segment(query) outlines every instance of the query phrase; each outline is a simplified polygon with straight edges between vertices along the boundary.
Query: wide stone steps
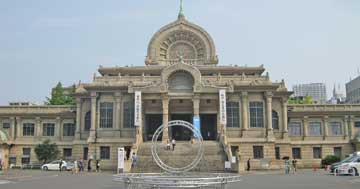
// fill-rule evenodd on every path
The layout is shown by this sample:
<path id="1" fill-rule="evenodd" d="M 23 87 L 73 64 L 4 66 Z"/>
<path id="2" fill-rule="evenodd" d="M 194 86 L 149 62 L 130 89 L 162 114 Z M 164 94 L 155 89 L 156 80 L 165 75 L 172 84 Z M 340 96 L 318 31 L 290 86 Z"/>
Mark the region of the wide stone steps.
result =
<path id="1" fill-rule="evenodd" d="M 166 145 L 157 145 L 158 154 L 162 161 L 168 165 L 174 167 L 183 167 L 191 163 L 195 158 L 199 149 L 197 144 L 192 144 L 188 142 L 177 142 L 175 149 L 175 151 L 170 150 L 166 150 Z M 207 141 L 203 143 L 204 147 L 204 155 L 201 161 L 197 167 L 191 171 L 217 172 L 224 172 L 224 166 L 225 158 L 223 150 L 220 145 L 216 142 L 212 141 Z M 144 143 L 139 146 L 138 155 L 137 166 L 130 171 L 135 172 L 161 172 L 162 170 L 160 169 L 152 158 L 151 149 L 152 143 Z"/>

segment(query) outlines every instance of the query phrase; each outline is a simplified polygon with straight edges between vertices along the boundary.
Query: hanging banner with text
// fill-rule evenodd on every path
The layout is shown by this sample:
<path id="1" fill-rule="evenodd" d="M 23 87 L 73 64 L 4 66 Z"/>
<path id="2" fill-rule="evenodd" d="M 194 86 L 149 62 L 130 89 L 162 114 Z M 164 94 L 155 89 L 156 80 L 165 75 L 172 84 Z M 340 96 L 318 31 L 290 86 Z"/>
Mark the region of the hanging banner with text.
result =
<path id="1" fill-rule="evenodd" d="M 123 172 L 124 172 L 124 148 L 122 147 L 118 147 L 118 173 Z"/>
<path id="2" fill-rule="evenodd" d="M 220 90 L 219 91 L 219 103 L 220 111 L 219 109 L 220 113 L 220 124 L 222 124 L 226 125 L 227 121 L 226 116 L 227 116 L 226 109 L 226 90 L 222 89 Z"/>
<path id="3" fill-rule="evenodd" d="M 201 134 L 200 125 L 200 117 L 198 116 L 194 116 L 193 118 L 193 122 L 194 128 L 200 132 Z M 198 138 L 200 136 L 195 135 L 197 134 L 195 132 L 193 136 L 194 138 Z"/>
<path id="4" fill-rule="evenodd" d="M 142 113 L 141 96 L 141 91 L 135 91 L 135 102 L 134 106 L 135 104 L 134 113 L 134 125 L 137 126 L 141 126 Z"/>

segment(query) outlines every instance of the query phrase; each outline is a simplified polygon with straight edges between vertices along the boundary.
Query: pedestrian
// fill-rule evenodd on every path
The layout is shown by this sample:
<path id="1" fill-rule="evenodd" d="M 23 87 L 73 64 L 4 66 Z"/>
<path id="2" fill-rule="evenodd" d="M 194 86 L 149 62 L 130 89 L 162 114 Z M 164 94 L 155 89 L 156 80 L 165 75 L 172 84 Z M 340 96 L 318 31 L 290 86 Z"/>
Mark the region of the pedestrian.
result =
<path id="1" fill-rule="evenodd" d="M 74 164 L 72 171 L 72 174 L 75 174 L 73 173 L 77 174 L 78 172 L 78 161 L 76 160 L 75 159 Z"/>
<path id="2" fill-rule="evenodd" d="M 166 150 L 170 150 L 170 141 L 171 140 L 167 139 L 167 145 Z"/>
<path id="3" fill-rule="evenodd" d="M 131 166 L 133 169 L 136 165 L 137 160 L 137 156 L 134 152 L 132 155 L 132 162 Z"/>
<path id="4" fill-rule="evenodd" d="M 289 159 L 285 159 L 285 163 L 284 161 L 285 167 L 285 173 L 286 175 L 290 173 L 290 160 Z"/>
<path id="5" fill-rule="evenodd" d="M 84 163 L 82 158 L 80 158 L 79 163 L 79 172 L 85 171 L 84 170 Z"/>
<path id="6" fill-rule="evenodd" d="M 295 159 L 292 160 L 293 174 L 295 174 L 297 170 L 297 160 Z"/>
<path id="7" fill-rule="evenodd" d="M 175 150 L 176 142 L 176 141 L 173 137 L 172 141 L 172 145 L 173 151 Z"/>
<path id="8" fill-rule="evenodd" d="M 96 160 L 96 172 L 100 172 L 100 160 Z"/>
<path id="9" fill-rule="evenodd" d="M 91 159 L 89 159 L 88 162 L 88 167 L 87 165 L 88 171 L 89 172 L 91 172 L 92 167 L 91 166 Z"/>
<path id="10" fill-rule="evenodd" d="M 2 163 L 2 159 L 0 157 L 0 171 L 2 171 L 3 167 Z"/>
<path id="11" fill-rule="evenodd" d="M 60 159 L 59 166 L 59 170 L 61 173 L 62 169 L 63 161 L 64 160 Z"/>
<path id="12" fill-rule="evenodd" d="M 250 171 L 250 157 L 247 161 L 247 169 L 245 170 Z"/>

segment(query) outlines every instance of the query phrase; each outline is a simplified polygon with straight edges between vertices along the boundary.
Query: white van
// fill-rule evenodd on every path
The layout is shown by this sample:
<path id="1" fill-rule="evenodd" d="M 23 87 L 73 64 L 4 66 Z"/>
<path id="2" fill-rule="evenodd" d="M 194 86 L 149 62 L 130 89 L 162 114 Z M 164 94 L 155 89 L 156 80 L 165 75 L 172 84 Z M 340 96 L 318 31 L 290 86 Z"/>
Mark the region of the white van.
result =
<path id="1" fill-rule="evenodd" d="M 350 175 L 357 176 L 359 175 L 360 167 L 360 152 L 355 152 L 351 161 L 345 162 L 340 165 L 334 172 L 336 173 L 334 174 L 345 175 Z"/>

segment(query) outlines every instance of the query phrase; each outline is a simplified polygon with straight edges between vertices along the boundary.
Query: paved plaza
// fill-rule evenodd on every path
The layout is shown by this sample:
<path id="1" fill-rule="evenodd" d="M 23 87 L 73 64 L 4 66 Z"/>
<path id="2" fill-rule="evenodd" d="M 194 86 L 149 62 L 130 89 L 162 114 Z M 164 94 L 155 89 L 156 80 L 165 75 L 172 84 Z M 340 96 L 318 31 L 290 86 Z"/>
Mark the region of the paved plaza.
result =
<path id="1" fill-rule="evenodd" d="M 16 170 L 0 175 L 0 189 L 40 189 L 44 188 L 57 189 L 71 188 L 84 189 L 120 189 L 125 187 L 112 180 L 112 173 L 108 172 L 98 173 L 84 173 L 76 175 L 72 175 L 71 172 L 51 172 L 33 171 L 25 170 L 27 171 Z M 275 189 L 302 189 L 306 188 L 327 189 L 336 189 L 340 188 L 353 189 L 358 189 L 360 186 L 360 177 L 342 176 L 337 177 L 330 175 L 323 171 L 314 172 L 310 170 L 301 170 L 295 175 L 284 175 L 278 171 L 265 172 L 261 171 L 252 172 L 242 175 L 242 181 L 238 184 L 229 186 L 228 189 L 235 189 L 239 188 L 248 189 L 256 189 L 260 188 Z"/>

